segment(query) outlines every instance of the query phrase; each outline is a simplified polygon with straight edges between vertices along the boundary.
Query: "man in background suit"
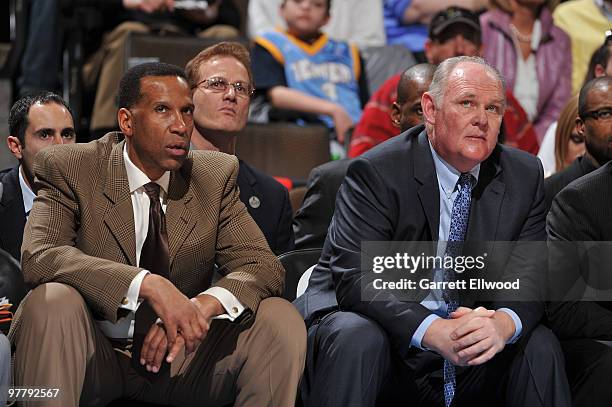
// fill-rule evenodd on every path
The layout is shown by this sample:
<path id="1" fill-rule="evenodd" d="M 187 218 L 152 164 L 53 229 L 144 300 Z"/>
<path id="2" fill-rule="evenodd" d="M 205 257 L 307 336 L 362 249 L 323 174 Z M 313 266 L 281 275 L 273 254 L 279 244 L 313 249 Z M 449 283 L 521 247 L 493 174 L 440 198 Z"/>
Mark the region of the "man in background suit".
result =
<path id="1" fill-rule="evenodd" d="M 568 378 L 571 386 L 575 406 L 608 406 L 612 397 L 612 390 L 607 379 L 612 373 L 612 346 L 598 341 L 612 341 L 612 298 L 605 294 L 610 288 L 610 264 L 612 260 L 610 246 L 612 239 L 612 163 L 609 162 L 598 169 L 577 179 L 560 191 L 554 199 L 547 220 L 547 230 L 550 243 L 549 251 L 551 280 L 547 286 L 557 288 L 563 297 L 555 295 L 547 305 L 548 324 L 560 339 L 566 361 Z M 592 110 L 583 111 L 580 117 L 593 122 L 590 126 L 612 126 L 612 116 L 595 118 L 593 113 L 601 110 L 602 106 L 592 106 Z M 587 291 L 585 286 L 579 285 L 581 291 L 577 292 L 571 285 L 579 281 L 583 276 L 587 283 L 595 288 L 595 293 Z M 608 130 L 607 140 L 602 138 L 602 144 L 607 144 L 607 150 L 612 149 L 612 136 Z M 560 281 L 566 281 L 566 285 L 560 285 Z M 570 298 L 565 297 L 571 291 Z"/>
<path id="2" fill-rule="evenodd" d="M 369 151 L 352 162 L 339 192 L 334 215 L 319 263 L 313 272 L 306 293 L 294 301 L 308 324 L 308 355 L 302 390 L 306 405 L 391 405 L 413 401 L 415 405 L 489 405 L 500 399 L 509 406 L 542 405 L 569 406 L 571 402 L 560 347 L 553 334 L 539 324 L 543 309 L 539 299 L 540 263 L 522 264 L 511 275 L 520 280 L 521 296 L 534 300 L 529 302 L 504 302 L 460 301 L 458 311 L 435 290 L 424 294 L 426 302 L 401 301 L 392 293 L 381 291 L 373 302 L 363 298 L 361 280 L 370 278 L 369 271 L 361 269 L 362 241 L 534 241 L 545 240 L 544 218 L 543 170 L 536 157 L 496 143 L 505 105 L 505 94 L 502 76 L 480 58 L 459 57 L 446 60 L 438 66 L 429 91 L 423 94 L 422 103 L 426 129 L 416 127 Z M 515 256 L 503 253 L 497 257 L 498 266 L 517 260 Z M 464 217 L 457 219 L 456 211 Z"/>
<path id="3" fill-rule="evenodd" d="M 45 150 L 36 159 L 35 170 L 38 192 L 24 235 L 22 266 L 26 281 L 35 287 L 20 306 L 8 336 L 15 347 L 15 385 L 60 388 L 59 397 L 32 404 L 48 406 L 106 406 L 111 400 L 122 397 L 161 404 L 184 405 L 293 405 L 303 365 L 305 343 L 303 323 L 289 302 L 271 297 L 282 293 L 283 269 L 239 199 L 236 184 L 238 165 L 236 158 L 217 152 L 188 153 L 193 124 L 192 94 L 183 70 L 172 65 L 151 62 L 128 70 L 120 82 L 118 120 L 122 133 L 111 133 L 92 143 Z M 211 287 L 214 264 L 223 277 Z"/>
<path id="4" fill-rule="evenodd" d="M 329 225 L 334 211 L 336 196 L 350 163 L 349 159 L 344 159 L 323 164 L 313 169 L 310 174 L 307 185 L 308 188 L 301 206 L 296 213 L 293 226 L 296 237 L 296 249 L 323 247 Z M 421 96 L 429 88 L 435 67 L 430 64 L 418 64 L 407 69 L 401 75 L 397 87 L 397 100 L 391 105 L 391 123 L 402 132 L 423 122 Z"/>
<path id="5" fill-rule="evenodd" d="M 236 144 L 239 133 L 246 125 L 253 85 L 249 53 L 245 47 L 239 43 L 223 42 L 203 50 L 186 65 L 186 73 L 192 89 L 195 107 L 194 116 L 195 127 L 192 136 L 192 145 L 198 149 L 222 151 L 227 154 L 236 155 Z M 277 255 L 292 250 L 294 246 L 294 237 L 291 224 L 293 216 L 287 189 L 272 177 L 239 160 L 239 169 L 237 181 L 240 191 L 240 198 L 263 233 L 272 251 Z"/>
<path id="6" fill-rule="evenodd" d="M 36 195 L 32 188 L 34 176 L 33 169 L 35 156 L 42 149 L 54 144 L 70 144 L 75 143 L 76 139 L 72 115 L 69 107 L 61 97 L 51 92 L 44 92 L 23 97 L 14 103 L 9 114 L 9 135 L 7 139 L 8 147 L 13 155 L 19 160 L 19 166 L 0 172 L 0 225 L 0 248 L 8 252 L 19 262 L 21 257 L 20 252 L 26 219 L 31 209 L 33 200 Z"/>
<path id="7" fill-rule="evenodd" d="M 612 77 L 604 76 L 593 79 L 583 86 L 579 95 L 579 109 L 576 121 L 576 131 L 584 138 L 586 150 L 585 155 L 579 157 L 569 166 L 562 171 L 554 174 L 545 180 L 545 187 L 547 207 L 551 207 L 553 199 L 562 189 L 573 181 L 595 170 L 612 159 L 612 147 L 609 142 L 612 138 L 612 98 Z"/>

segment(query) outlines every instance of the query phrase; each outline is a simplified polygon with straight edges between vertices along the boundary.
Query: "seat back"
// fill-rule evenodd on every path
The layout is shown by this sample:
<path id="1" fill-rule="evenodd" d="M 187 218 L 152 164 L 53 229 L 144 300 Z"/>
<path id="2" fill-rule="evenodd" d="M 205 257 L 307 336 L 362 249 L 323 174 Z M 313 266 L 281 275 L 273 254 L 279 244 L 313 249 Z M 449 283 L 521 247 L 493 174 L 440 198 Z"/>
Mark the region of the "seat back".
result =
<path id="1" fill-rule="evenodd" d="M 4 23 L 4 27 L 8 27 L 8 38 L 3 38 L 0 44 L 0 78 L 13 78 L 17 73 L 21 57 L 25 48 L 27 40 L 27 32 L 28 12 L 26 0 L 8 0 L 2 7 L 8 6 L 8 18 Z"/>
<path id="2" fill-rule="evenodd" d="M 312 248 L 310 249 L 303 249 L 291 251 L 280 255 L 278 257 L 286 272 L 285 285 L 283 297 L 289 301 L 293 301 L 296 297 L 296 293 L 299 281 L 302 275 L 313 265 L 317 263 L 321 254 L 322 250 L 321 248 Z"/>
<path id="3" fill-rule="evenodd" d="M 364 59 L 368 85 L 369 93 L 372 94 L 389 78 L 394 75 L 402 72 L 408 68 L 416 64 L 416 60 L 410 51 L 406 47 L 399 45 L 392 45 L 390 46 L 369 47 L 362 50 L 362 55 Z"/>
<path id="4" fill-rule="evenodd" d="M 280 176 L 305 180 L 307 179 L 311 169 L 330 160 L 329 139 L 329 133 L 327 128 L 321 125 L 301 126 L 289 123 L 272 123 L 268 124 L 248 124 L 238 137 L 236 148 L 236 155 L 249 164 L 272 176 Z"/>
<path id="5" fill-rule="evenodd" d="M 28 289 L 25 284 L 21 270 L 20 265 L 10 254 L 5 251 L 0 249 L 0 298 L 5 297 L 8 302 L 13 305 L 10 309 L 13 313 L 16 311 L 21 301 L 27 293 Z M 2 323 L 0 326 L 0 330 L 5 333 L 7 333 L 10 326 L 10 323 Z"/>

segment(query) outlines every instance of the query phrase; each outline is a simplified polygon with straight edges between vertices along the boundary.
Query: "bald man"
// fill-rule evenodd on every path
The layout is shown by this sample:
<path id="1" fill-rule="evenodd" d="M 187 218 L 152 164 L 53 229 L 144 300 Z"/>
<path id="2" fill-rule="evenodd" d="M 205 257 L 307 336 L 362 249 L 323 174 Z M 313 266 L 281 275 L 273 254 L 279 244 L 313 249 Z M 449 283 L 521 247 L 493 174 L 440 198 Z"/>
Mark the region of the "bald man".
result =
<path id="1" fill-rule="evenodd" d="M 326 237 L 328 227 L 334 212 L 335 198 L 351 160 L 346 159 L 322 164 L 311 171 L 307 184 L 308 188 L 301 206 L 296 213 L 293 224 L 296 249 L 322 247 Z M 423 122 L 421 103 L 421 96 L 429 88 L 435 68 L 432 64 L 419 64 L 409 68 L 401 74 L 397 89 L 397 100 L 393 103 L 390 118 L 393 125 L 396 129 L 396 135 Z"/>
<path id="2" fill-rule="evenodd" d="M 583 86 L 579 95 L 579 115 L 575 119 L 577 133 L 584 138 L 586 150 L 584 155 L 576 158 L 572 164 L 563 170 L 552 175 L 545 180 L 545 188 L 547 208 L 551 207 L 553 198 L 565 187 L 573 181 L 595 170 L 612 159 L 612 148 L 609 141 L 612 137 L 612 121 L 610 115 L 612 104 L 612 77 L 604 76 L 593 79 Z"/>
<path id="3" fill-rule="evenodd" d="M 435 66 L 430 64 L 425 63 L 413 66 L 402 73 L 397 89 L 397 100 L 392 104 L 391 117 L 393 124 L 403 132 L 423 122 L 423 114 L 421 104 L 421 97 L 428 89 L 433 77 Z"/>

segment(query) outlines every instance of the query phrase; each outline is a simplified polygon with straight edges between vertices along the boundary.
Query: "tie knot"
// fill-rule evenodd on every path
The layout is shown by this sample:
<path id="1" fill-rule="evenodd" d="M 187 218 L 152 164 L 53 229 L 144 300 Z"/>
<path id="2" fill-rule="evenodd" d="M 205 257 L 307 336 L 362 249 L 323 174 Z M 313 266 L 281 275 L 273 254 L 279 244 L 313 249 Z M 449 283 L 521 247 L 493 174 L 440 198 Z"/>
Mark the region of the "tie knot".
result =
<path id="1" fill-rule="evenodd" d="M 462 190 L 465 187 L 467 187 L 471 190 L 473 186 L 473 182 L 474 178 L 470 173 L 462 173 L 459 178 L 459 179 L 457 183 Z"/>
<path id="2" fill-rule="evenodd" d="M 157 183 L 151 182 L 149 183 L 148 183 L 143 186 L 147 195 L 148 195 L 151 200 L 159 200 L 160 192 L 160 187 Z"/>

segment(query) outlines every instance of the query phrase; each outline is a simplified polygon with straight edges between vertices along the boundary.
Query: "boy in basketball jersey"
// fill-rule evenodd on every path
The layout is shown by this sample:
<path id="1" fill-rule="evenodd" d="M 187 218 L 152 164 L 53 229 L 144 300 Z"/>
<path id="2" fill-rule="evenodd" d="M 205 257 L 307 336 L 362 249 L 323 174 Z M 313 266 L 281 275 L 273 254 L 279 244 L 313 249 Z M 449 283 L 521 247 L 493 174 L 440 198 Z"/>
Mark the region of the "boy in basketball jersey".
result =
<path id="1" fill-rule="evenodd" d="M 356 47 L 347 43 L 330 38 L 320 30 L 329 21 L 331 0 L 284 0 L 280 7 L 280 14 L 286 22 L 287 30 L 266 32 L 256 38 L 253 53 L 253 68 L 256 86 L 260 94 L 264 94 L 275 108 L 300 112 L 300 118 L 315 117 L 335 132 L 339 142 L 343 142 L 346 132 L 359 121 L 363 106 L 368 101 L 367 87 L 360 55 Z"/>

